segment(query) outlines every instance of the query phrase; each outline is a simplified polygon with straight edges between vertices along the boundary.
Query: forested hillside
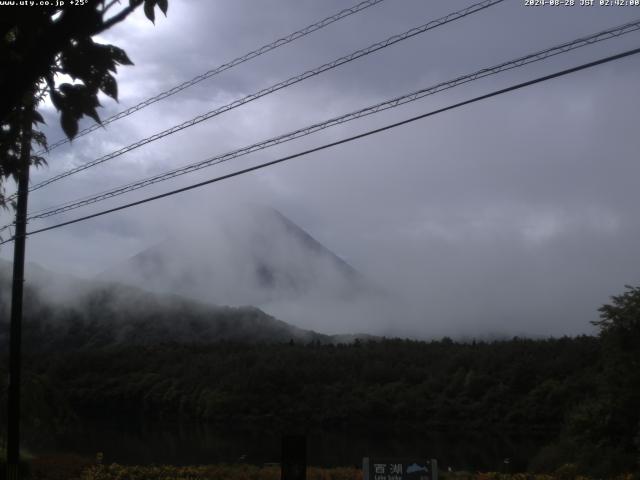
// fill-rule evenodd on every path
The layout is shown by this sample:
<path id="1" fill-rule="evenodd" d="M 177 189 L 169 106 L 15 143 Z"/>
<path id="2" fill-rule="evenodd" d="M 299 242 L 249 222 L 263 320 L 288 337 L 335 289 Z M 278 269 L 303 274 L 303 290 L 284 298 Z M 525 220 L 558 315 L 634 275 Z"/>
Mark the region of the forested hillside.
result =
<path id="1" fill-rule="evenodd" d="M 154 345 L 170 341 L 182 343 L 207 343 L 223 340 L 232 340 L 245 342 L 301 340 L 329 342 L 329 336 L 298 328 L 276 319 L 255 307 L 229 307 L 206 304 L 176 295 L 163 295 L 150 293 L 137 288 L 110 282 L 86 281 L 54 274 L 33 265 L 25 289 L 23 332 L 23 346 L 26 352 L 51 352 L 103 348 L 118 345 Z M 8 264 L 3 261 L 0 265 L 0 319 L 0 350 L 7 349 L 10 281 Z"/>

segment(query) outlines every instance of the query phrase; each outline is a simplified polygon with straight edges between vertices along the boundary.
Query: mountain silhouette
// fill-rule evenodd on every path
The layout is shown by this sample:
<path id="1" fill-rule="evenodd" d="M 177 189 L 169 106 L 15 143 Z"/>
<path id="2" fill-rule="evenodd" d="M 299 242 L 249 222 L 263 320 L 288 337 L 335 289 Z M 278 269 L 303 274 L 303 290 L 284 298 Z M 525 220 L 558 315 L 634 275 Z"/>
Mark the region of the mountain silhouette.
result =
<path id="1" fill-rule="evenodd" d="M 234 209 L 233 214 L 217 215 L 209 225 L 198 225 L 191 231 L 173 235 L 101 273 L 97 278 L 136 286 L 150 291 L 184 295 L 204 302 L 221 305 L 250 305 L 261 307 L 284 303 L 293 303 L 310 299 L 328 302 L 347 302 L 372 289 L 359 272 L 291 220 L 275 209 L 254 206 Z"/>

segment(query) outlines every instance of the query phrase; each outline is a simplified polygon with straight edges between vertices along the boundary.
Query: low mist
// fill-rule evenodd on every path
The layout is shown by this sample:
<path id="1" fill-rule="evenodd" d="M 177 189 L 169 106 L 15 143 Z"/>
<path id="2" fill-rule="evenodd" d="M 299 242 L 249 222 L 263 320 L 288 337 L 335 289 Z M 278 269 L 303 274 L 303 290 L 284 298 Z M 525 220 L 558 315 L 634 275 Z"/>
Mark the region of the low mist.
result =
<path id="1" fill-rule="evenodd" d="M 156 292 L 177 294 L 210 304 L 237 306 L 252 305 L 295 326 L 328 334 L 356 333 L 429 339 L 447 335 L 456 338 L 489 338 L 519 336 L 539 337 L 593 333 L 590 321 L 597 319 L 597 308 L 622 289 L 614 276 L 622 263 L 602 259 L 601 242 L 611 240 L 609 232 L 586 227 L 576 232 L 555 233 L 553 239 L 526 238 L 518 225 L 505 226 L 498 236 L 488 235 L 481 225 L 449 221 L 439 227 L 435 223 L 424 226 L 432 232 L 414 234 L 391 230 L 381 231 L 367 243 L 356 245 L 363 232 L 345 232 L 348 244 L 320 243 L 314 236 L 323 237 L 323 231 L 305 230 L 291 218 L 270 207 L 254 203 L 230 209 L 206 206 L 206 214 L 195 206 L 190 214 L 209 219 L 195 224 L 187 221 L 161 226 L 149 218 L 143 228 L 157 232 L 150 246 L 114 264 L 95 277 L 100 280 L 114 281 Z M 333 252 L 353 252 L 348 262 Z M 603 275 L 589 275 L 595 266 Z M 394 242 L 398 247 L 390 248 L 384 242 Z"/>

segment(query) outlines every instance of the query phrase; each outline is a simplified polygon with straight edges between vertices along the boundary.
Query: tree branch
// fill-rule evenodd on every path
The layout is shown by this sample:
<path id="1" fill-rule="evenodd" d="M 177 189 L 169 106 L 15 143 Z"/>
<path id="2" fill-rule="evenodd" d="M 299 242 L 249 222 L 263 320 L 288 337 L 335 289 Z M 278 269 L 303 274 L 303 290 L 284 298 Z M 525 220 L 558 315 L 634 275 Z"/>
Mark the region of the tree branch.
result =
<path id="1" fill-rule="evenodd" d="M 139 6 L 143 3 L 143 0 L 136 0 L 132 4 L 125 8 L 117 14 L 112 17 L 108 20 L 104 21 L 102 27 L 99 31 L 97 31 L 92 35 L 98 34 L 105 30 L 122 21 Z"/>
<path id="2" fill-rule="evenodd" d="M 122 3 L 119 1 L 121 0 L 113 0 L 107 5 L 103 6 L 103 7 L 102 11 L 103 15 L 112 7 L 116 4 Z"/>

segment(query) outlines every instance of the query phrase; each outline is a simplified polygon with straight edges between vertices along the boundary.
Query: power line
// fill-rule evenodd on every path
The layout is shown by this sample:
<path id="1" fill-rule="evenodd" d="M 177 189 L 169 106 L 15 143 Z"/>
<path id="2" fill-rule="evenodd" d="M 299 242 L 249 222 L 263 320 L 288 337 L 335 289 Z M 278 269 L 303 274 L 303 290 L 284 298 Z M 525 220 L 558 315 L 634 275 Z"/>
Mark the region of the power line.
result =
<path id="1" fill-rule="evenodd" d="M 529 86 L 617 60 L 640 53 L 640 47 L 617 54 L 541 77 L 498 90 L 464 101 L 388 125 L 310 149 L 228 174 L 140 200 L 61 223 L 47 227 L 27 232 L 27 236 L 59 228 L 150 202 L 231 178 L 316 152 L 376 134 L 429 117 L 467 105 L 520 89 Z M 15 239 L 11 238 L 0 243 L 2 245 Z"/>
<path id="2" fill-rule="evenodd" d="M 170 135 L 262 97 L 300 82 L 307 79 L 385 48 L 445 24 L 449 23 L 485 9 L 496 4 L 503 2 L 505 0 L 485 0 L 418 27 L 413 28 L 403 33 L 398 34 L 325 64 L 246 96 L 180 124 L 148 137 L 82 165 L 35 184 L 30 187 L 29 191 L 37 190 L 54 182 L 117 157 L 142 146 Z"/>
<path id="3" fill-rule="evenodd" d="M 313 124 L 233 151 L 211 157 L 202 161 L 172 170 L 109 190 L 32 213 L 29 220 L 46 218 L 120 195 L 208 167 L 273 146 L 306 136 L 324 129 L 396 107 L 472 81 L 529 64 L 585 46 L 632 32 L 640 29 L 640 19 L 543 50 L 467 74 L 439 84 L 381 102 L 322 122 Z"/>
<path id="4" fill-rule="evenodd" d="M 342 19 L 385 1 L 383 0 L 366 0 L 352 7 L 348 8 L 304 28 L 290 34 L 216 67 L 206 72 L 143 101 L 136 105 L 119 112 L 109 117 L 78 132 L 74 138 L 78 138 L 88 134 L 106 125 L 128 116 L 153 104 L 201 82 L 229 69 L 255 58 L 310 34 Z M 47 149 L 41 150 L 38 154 L 46 153 L 71 141 L 67 138 L 63 138 L 50 145 Z"/>

